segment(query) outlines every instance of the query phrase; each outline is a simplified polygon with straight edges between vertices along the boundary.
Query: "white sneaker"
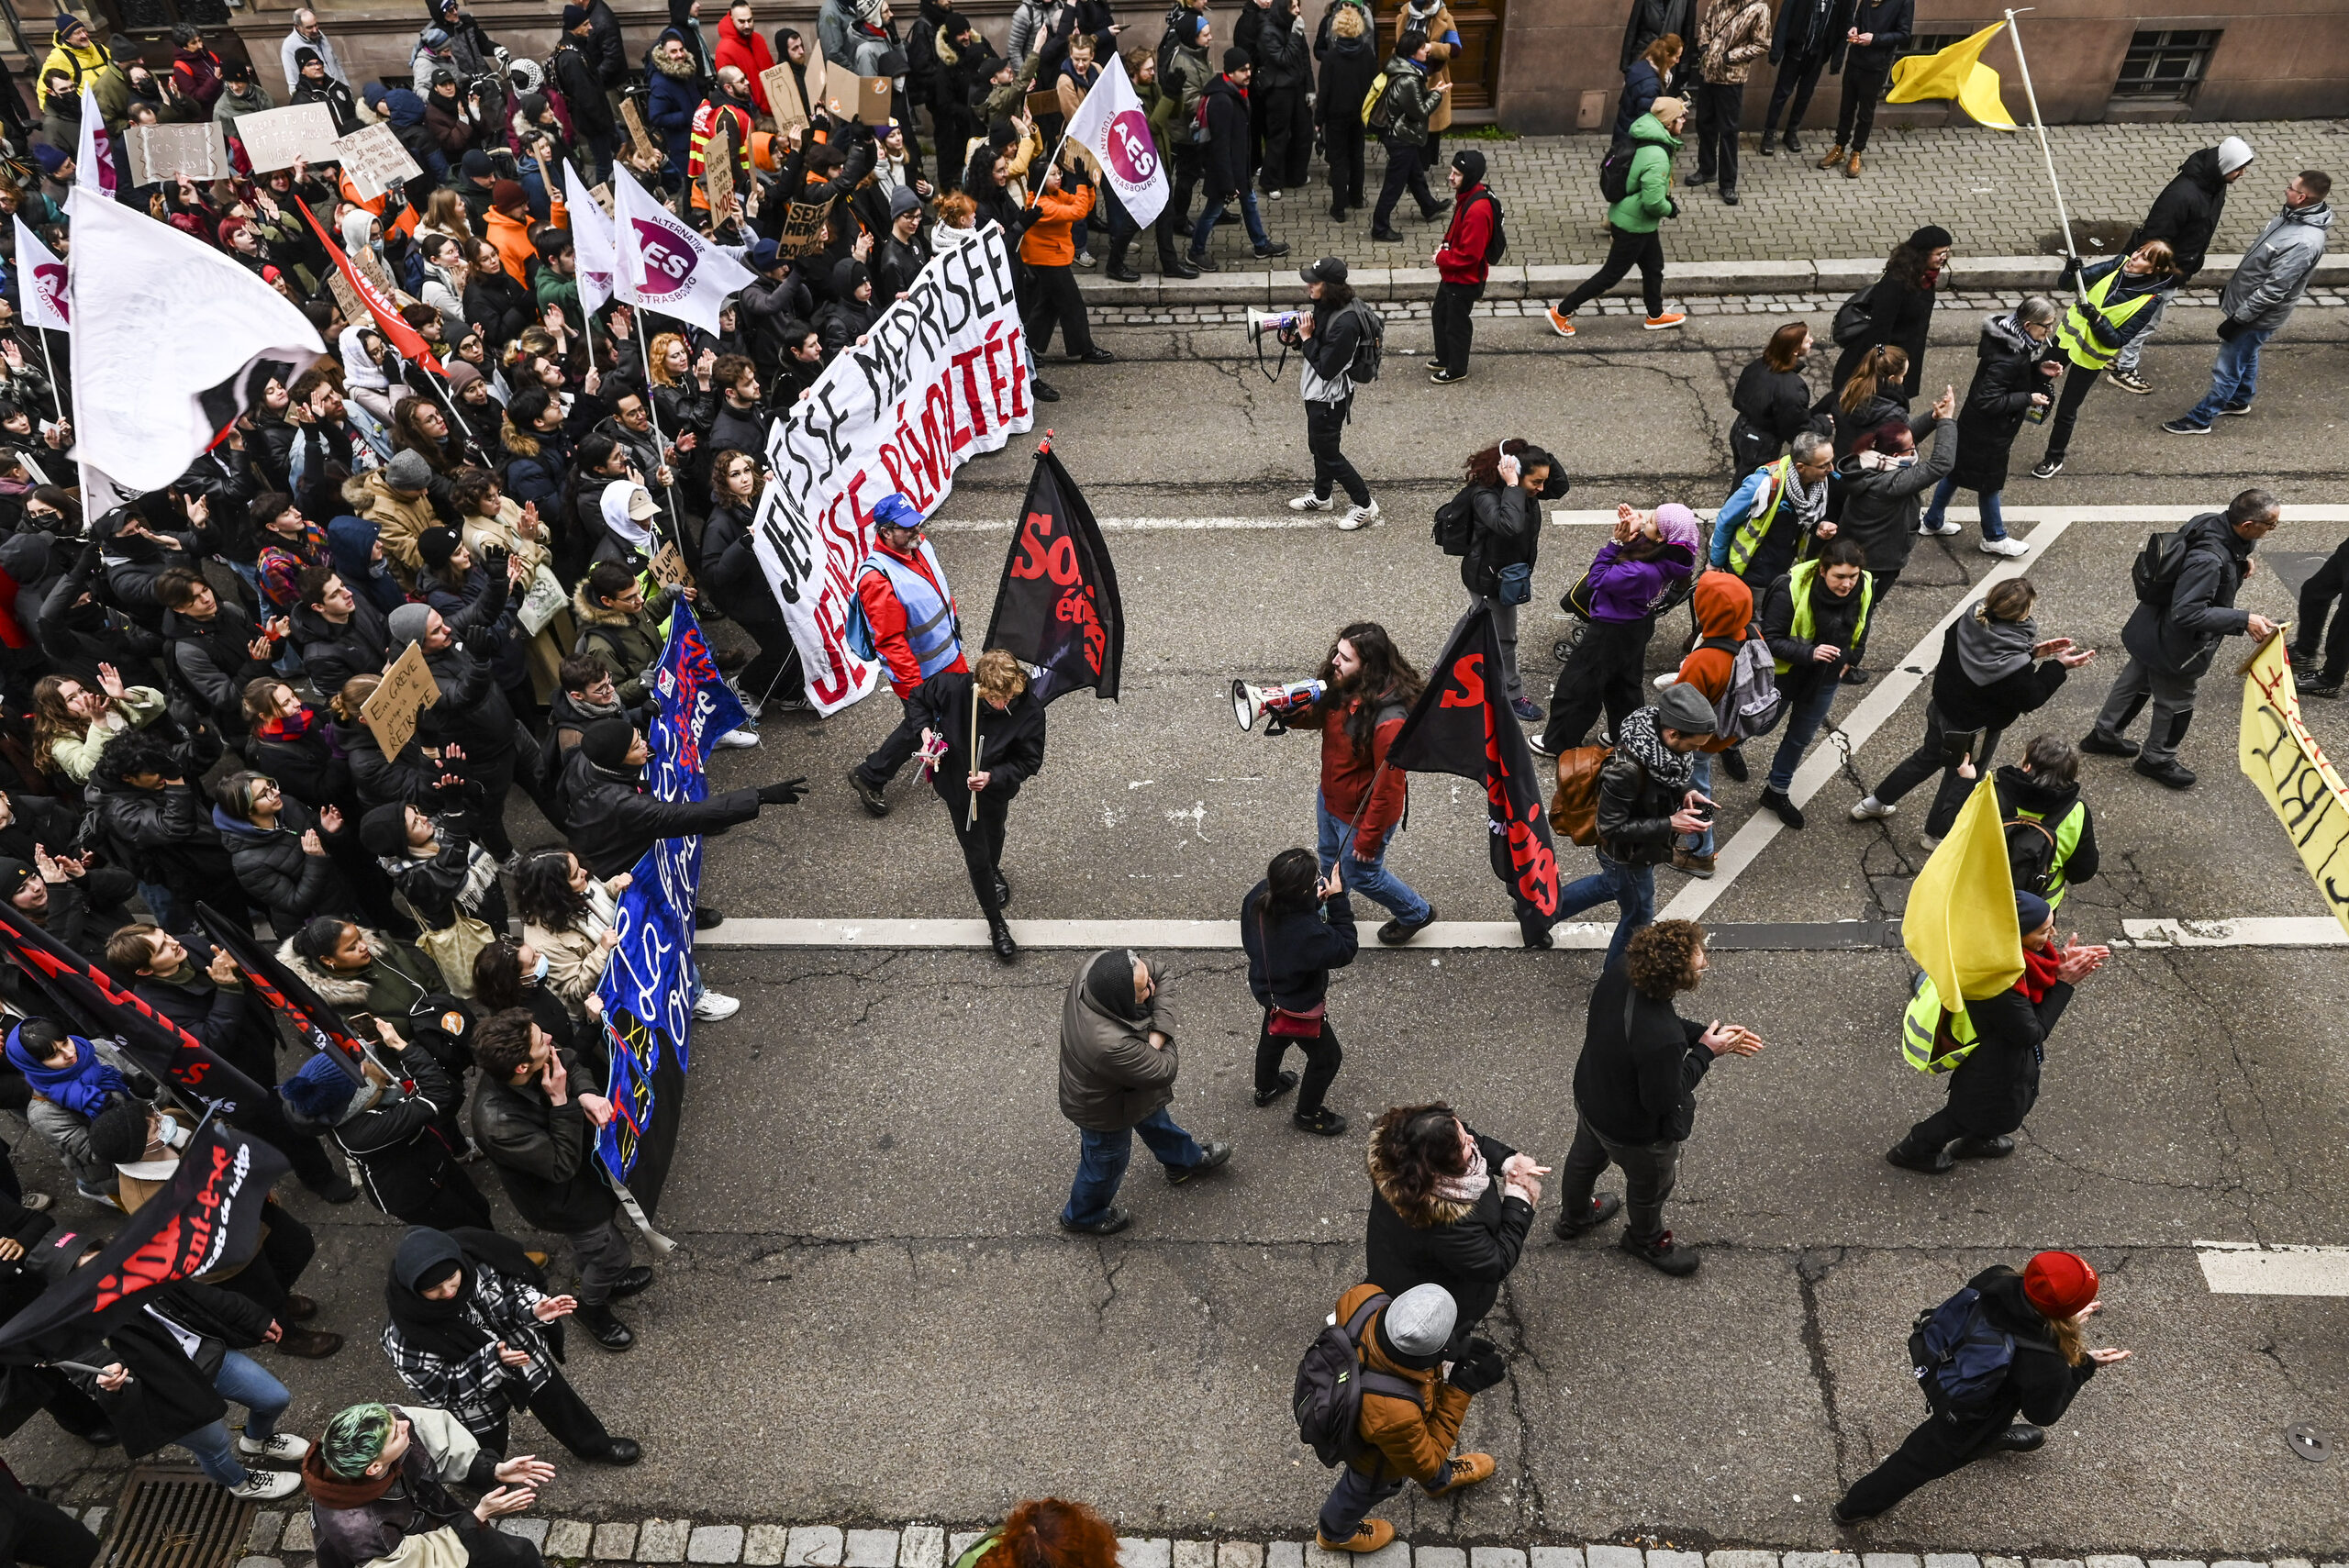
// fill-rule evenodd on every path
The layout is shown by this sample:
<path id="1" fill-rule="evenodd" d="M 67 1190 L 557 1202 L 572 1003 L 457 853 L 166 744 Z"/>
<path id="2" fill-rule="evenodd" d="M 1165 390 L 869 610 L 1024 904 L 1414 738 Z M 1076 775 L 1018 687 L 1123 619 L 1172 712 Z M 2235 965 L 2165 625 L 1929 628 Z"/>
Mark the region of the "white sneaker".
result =
<path id="1" fill-rule="evenodd" d="M 756 748 L 761 744 L 761 738 L 755 730 L 738 728 L 721 736 L 716 743 L 718 748 L 736 749 Z"/>
<path id="2" fill-rule="evenodd" d="M 1852 821 L 1864 821 L 1887 818 L 1897 814 L 1898 805 L 1887 805 L 1880 802 L 1871 794 L 1851 807 L 1849 815 Z"/>
<path id="3" fill-rule="evenodd" d="M 1995 556 L 2011 558 L 2028 554 L 2030 547 L 2026 543 L 2011 535 L 1998 539 L 1986 539 L 1981 541 L 1978 547 L 1982 552 Z"/>
<path id="4" fill-rule="evenodd" d="M 1931 537 L 1950 537 L 1964 532 L 1964 525 L 1953 520 L 1945 519 L 1937 527 L 1920 527 L 1918 531 L 1921 535 Z"/>
<path id="5" fill-rule="evenodd" d="M 1929 851 L 1938 848 L 1942 840 L 1942 837 L 1929 833 L 1921 833 L 1919 838 L 1919 845 Z"/>
<path id="6" fill-rule="evenodd" d="M 747 717 L 755 725 L 762 718 L 763 704 L 761 700 L 737 689 L 735 695 Z"/>
<path id="7" fill-rule="evenodd" d="M 277 1433 L 259 1443 L 241 1434 L 237 1440 L 237 1451 L 241 1457 L 264 1459 L 298 1464 L 308 1454 L 311 1445 L 306 1439 L 291 1433 Z"/>
<path id="8" fill-rule="evenodd" d="M 1287 504 L 1291 510 L 1301 513 L 1334 510 L 1337 505 L 1334 496 L 1321 497 L 1309 494 L 1291 499 Z"/>
<path id="9" fill-rule="evenodd" d="M 1341 530 L 1352 531 L 1370 526 L 1377 521 L 1380 516 L 1380 507 L 1375 497 L 1367 506 L 1352 507 L 1337 525 Z"/>
<path id="10" fill-rule="evenodd" d="M 694 1008 L 694 1018 L 705 1021 L 718 1021 L 730 1018 L 740 1009 L 740 999 L 706 989 L 696 1002 Z"/>
<path id="11" fill-rule="evenodd" d="M 246 1483 L 229 1490 L 229 1495 L 240 1501 L 270 1501 L 288 1496 L 300 1488 L 302 1482 L 300 1474 L 293 1471 L 249 1471 Z"/>

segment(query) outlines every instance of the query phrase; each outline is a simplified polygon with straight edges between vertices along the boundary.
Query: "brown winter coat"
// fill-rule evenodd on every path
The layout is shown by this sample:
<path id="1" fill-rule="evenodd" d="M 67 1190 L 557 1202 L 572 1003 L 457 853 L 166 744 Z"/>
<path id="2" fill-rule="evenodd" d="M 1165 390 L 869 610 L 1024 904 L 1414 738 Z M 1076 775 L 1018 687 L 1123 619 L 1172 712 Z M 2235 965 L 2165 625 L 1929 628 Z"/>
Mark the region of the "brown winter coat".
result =
<path id="1" fill-rule="evenodd" d="M 377 468 L 345 484 L 344 498 L 362 518 L 376 525 L 392 573 L 404 588 L 413 591 L 417 574 L 424 565 L 417 544 L 422 532 L 440 524 L 428 495 L 420 494 L 412 499 L 395 494 L 385 481 L 384 471 Z"/>
<path id="2" fill-rule="evenodd" d="M 1429 1486 L 1434 1485 L 1448 1459 L 1472 1400 L 1469 1393 L 1439 1379 L 1439 1368 L 1409 1368 L 1396 1362 L 1380 1349 L 1375 1333 L 1384 1307 L 1365 1326 L 1360 1347 L 1364 1370 L 1390 1375 L 1418 1385 L 1421 1391 L 1418 1405 L 1364 1386 L 1358 1428 L 1370 1451 L 1349 1461 L 1355 1469 L 1385 1476 L 1399 1475 Z M 1341 1325 L 1381 1287 L 1366 1283 L 1353 1287 L 1339 1298 L 1334 1313 Z"/>
<path id="3" fill-rule="evenodd" d="M 1422 28 L 1431 41 L 1426 61 L 1426 91 L 1432 93 L 1439 85 L 1453 81 L 1449 64 L 1453 50 L 1442 40 L 1446 34 L 1458 32 L 1458 24 L 1447 6 L 1440 6 L 1433 18 Z M 1453 93 L 1442 94 L 1428 118 L 1428 128 L 1431 134 L 1447 130 L 1453 121 Z M 1409 8 L 1407 5 L 1396 14 L 1395 42 L 1398 44 L 1409 22 Z"/>
<path id="4" fill-rule="evenodd" d="M 1078 1127 L 1099 1132 L 1129 1129 L 1172 1101 L 1178 1067 L 1176 1031 L 1162 979 L 1143 1019 L 1131 1022 L 1108 1012 L 1087 994 L 1084 980 L 1101 953 L 1095 952 L 1081 965 L 1065 995 L 1061 1037 L 1059 1095 L 1062 1113 Z M 1148 1038 L 1153 1030 L 1166 1037 L 1167 1044 L 1153 1049 Z"/>

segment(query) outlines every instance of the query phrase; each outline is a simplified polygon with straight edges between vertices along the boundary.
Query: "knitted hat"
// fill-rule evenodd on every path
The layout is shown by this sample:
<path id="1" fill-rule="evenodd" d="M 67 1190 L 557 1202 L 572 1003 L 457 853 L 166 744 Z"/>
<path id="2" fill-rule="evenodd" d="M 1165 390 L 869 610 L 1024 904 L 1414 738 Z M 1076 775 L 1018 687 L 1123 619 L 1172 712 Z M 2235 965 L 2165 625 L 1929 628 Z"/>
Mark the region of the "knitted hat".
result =
<path id="1" fill-rule="evenodd" d="M 341 1480 L 357 1480 L 382 1453 L 395 1425 L 391 1407 L 378 1401 L 348 1407 L 328 1419 L 319 1447 L 321 1462 L 329 1473 Z"/>
<path id="2" fill-rule="evenodd" d="M 145 1104 L 129 1098 L 116 1100 L 88 1124 L 88 1145 L 93 1157 L 115 1165 L 140 1161 L 149 1144 L 149 1109 Z"/>
<path id="3" fill-rule="evenodd" d="M 1680 681 L 1664 689 L 1656 700 L 1655 706 L 1661 726 L 1684 734 L 1711 736 L 1716 732 L 1717 723 L 1714 706 L 1695 685 Z"/>
<path id="4" fill-rule="evenodd" d="M 601 768 L 616 771 L 627 767 L 626 757 L 633 743 L 635 731 L 632 724 L 625 717 L 596 718 L 581 728 L 580 749 L 593 763 Z"/>
<path id="5" fill-rule="evenodd" d="M 561 30 L 569 32 L 589 19 L 588 7 L 575 4 L 565 4 L 561 14 Z"/>
<path id="6" fill-rule="evenodd" d="M 2219 143 L 2216 151 L 2216 160 L 2219 170 L 2222 176 L 2232 173 L 2254 161 L 2255 155 L 2249 144 L 2239 137 L 2228 136 Z"/>
<path id="7" fill-rule="evenodd" d="M 2045 898 L 2026 890 L 2019 890 L 2015 893 L 2020 930 L 2025 934 L 2041 929 L 2053 918 L 2053 907 Z"/>
<path id="8" fill-rule="evenodd" d="M 446 361 L 446 378 L 450 390 L 453 394 L 474 383 L 484 380 L 481 372 L 470 362 L 460 359 L 452 358 Z"/>
<path id="9" fill-rule="evenodd" d="M 58 175 L 70 156 L 65 150 L 43 143 L 34 145 L 33 151 L 36 161 L 45 174 L 54 177 Z"/>
<path id="10" fill-rule="evenodd" d="M 1234 46 L 1227 48 L 1223 54 L 1222 66 L 1226 73 L 1252 68 L 1253 63 L 1252 55 L 1247 50 Z"/>
<path id="11" fill-rule="evenodd" d="M 426 634 L 433 610 L 428 604 L 410 603 L 402 605 L 391 612 L 386 620 L 392 650 L 404 650 L 408 644 L 421 641 Z"/>
<path id="12" fill-rule="evenodd" d="M 1652 102 L 1648 111 L 1660 124 L 1669 127 L 1671 123 L 1686 115 L 1688 111 L 1687 105 L 1678 97 L 1660 96 Z"/>
<path id="13" fill-rule="evenodd" d="M 1188 45 L 1197 43 L 1199 32 L 1208 25 L 1208 17 L 1202 12 L 1186 12 L 1175 20 L 1174 27 L 1182 43 Z"/>
<path id="14" fill-rule="evenodd" d="M 437 571 L 446 568 L 462 542 L 458 532 L 444 526 L 424 529 L 416 540 L 418 553 L 427 565 Z"/>
<path id="15" fill-rule="evenodd" d="M 323 1052 L 313 1054 L 303 1067 L 280 1085 L 279 1095 L 295 1113 L 312 1121 L 333 1121 L 351 1099 L 357 1087 L 348 1073 Z"/>
<path id="16" fill-rule="evenodd" d="M 427 488 L 432 476 L 430 465 L 420 452 L 413 449 L 407 449 L 395 453 L 384 467 L 386 483 L 396 489 L 420 491 Z"/>
<path id="17" fill-rule="evenodd" d="M 890 217 L 893 221 L 909 213 L 919 213 L 922 209 L 921 200 L 910 185 L 900 184 L 892 193 L 890 206 Z"/>
<path id="18" fill-rule="evenodd" d="M 524 188 L 518 181 L 500 179 L 491 186 L 491 206 L 502 211 L 518 207 L 528 208 L 528 197 Z"/>
<path id="19" fill-rule="evenodd" d="M 1916 229 L 1904 243 L 1909 249 L 1927 253 L 1954 244 L 1954 238 L 1948 229 L 1937 225 L 1926 225 Z"/>
<path id="20" fill-rule="evenodd" d="M 296 48 L 294 58 L 298 71 L 311 64 L 323 64 L 323 60 L 317 50 L 306 46 Z"/>
<path id="21" fill-rule="evenodd" d="M 38 873 L 33 866 L 13 858 L 0 858 L 0 901 L 12 900 L 27 883 L 36 878 Z"/>
<path id="22" fill-rule="evenodd" d="M 462 172 L 467 177 L 479 178 L 491 176 L 494 172 L 494 166 L 488 153 L 481 148 L 469 149 L 463 155 L 461 163 Z"/>
<path id="23" fill-rule="evenodd" d="M 2031 1304 L 2053 1321 L 2075 1318 L 2098 1297 L 2099 1286 L 2097 1272 L 2080 1256 L 2070 1251 L 2048 1251 L 2034 1255 L 2022 1273 L 2024 1293 Z"/>
<path id="24" fill-rule="evenodd" d="M 397 857 L 408 847 L 406 817 L 406 806 L 404 803 L 395 802 L 370 809 L 361 820 L 359 840 L 369 853 L 381 857 Z"/>
<path id="25" fill-rule="evenodd" d="M 1382 1328 L 1387 1344 L 1401 1354 L 1415 1358 L 1439 1355 L 1450 1340 L 1457 1321 L 1457 1307 L 1453 1296 L 1440 1284 L 1423 1284 L 1395 1296 L 1383 1314 Z"/>
<path id="26" fill-rule="evenodd" d="M 1472 187 L 1484 182 L 1486 172 L 1486 160 L 1481 151 L 1472 148 L 1462 148 L 1455 151 L 1451 166 L 1462 172 L 1464 186 Z"/>
<path id="27" fill-rule="evenodd" d="M 381 81 L 370 81 L 362 89 L 361 99 L 369 107 L 379 111 L 387 95 L 387 90 Z"/>
<path id="28" fill-rule="evenodd" d="M 761 238 L 752 241 L 747 250 L 745 261 L 753 272 L 764 272 L 774 269 L 782 259 L 779 244 L 771 239 Z"/>

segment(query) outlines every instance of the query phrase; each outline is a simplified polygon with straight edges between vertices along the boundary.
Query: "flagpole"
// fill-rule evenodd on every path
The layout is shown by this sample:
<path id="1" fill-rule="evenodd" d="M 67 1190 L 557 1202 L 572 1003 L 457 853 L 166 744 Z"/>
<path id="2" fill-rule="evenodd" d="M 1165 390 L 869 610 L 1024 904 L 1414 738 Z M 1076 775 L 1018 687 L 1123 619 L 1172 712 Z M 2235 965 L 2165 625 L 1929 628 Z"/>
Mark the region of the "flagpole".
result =
<path id="1" fill-rule="evenodd" d="M 669 447 L 659 423 L 654 386 L 649 358 L 648 310 L 640 305 L 631 304 L 631 330 L 639 344 L 644 376 L 643 396 L 649 419 L 652 427 L 658 450 L 666 454 Z M 677 545 L 682 555 L 682 521 L 674 486 L 674 464 L 663 462 L 671 471 L 672 482 L 664 486 L 670 504 L 671 543 Z M 590 333 L 591 365 L 593 358 L 593 337 Z"/>
<path id="2" fill-rule="evenodd" d="M 2004 16 L 2015 51 L 2032 120 L 2057 207 L 2071 278 L 2076 280 L 2080 262 L 2077 255 L 2059 181 L 2056 172 L 2016 20 L 2019 15 L 2037 7 L 2005 10 Z"/>
<path id="3" fill-rule="evenodd" d="M 444 379 L 426 367 L 417 367 L 424 371 L 425 379 L 431 384 L 439 399 L 446 409 L 452 423 L 452 428 L 459 433 L 466 448 L 479 460 L 484 468 L 495 469 L 486 452 L 474 439 L 469 426 L 451 398 Z"/>
<path id="4" fill-rule="evenodd" d="M 61 418 L 70 420 L 72 411 L 67 390 L 58 379 L 49 341 L 50 328 L 36 328 L 39 335 L 45 364 Z"/>
<path id="5" fill-rule="evenodd" d="M 974 670 L 972 687 L 971 751 L 967 772 L 974 773 L 979 771 L 979 707 L 980 696 L 978 681 Z M 966 830 L 975 825 L 976 791 L 969 788 L 966 777 Z"/>

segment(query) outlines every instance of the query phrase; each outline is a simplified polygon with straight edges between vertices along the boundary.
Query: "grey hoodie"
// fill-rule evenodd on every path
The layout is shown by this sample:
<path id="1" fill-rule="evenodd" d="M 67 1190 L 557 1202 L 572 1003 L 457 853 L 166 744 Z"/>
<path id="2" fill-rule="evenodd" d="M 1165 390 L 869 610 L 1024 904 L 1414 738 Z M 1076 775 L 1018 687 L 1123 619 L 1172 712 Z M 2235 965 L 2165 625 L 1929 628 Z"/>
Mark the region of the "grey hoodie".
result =
<path id="1" fill-rule="evenodd" d="M 2275 331 L 2287 323 L 2315 266 L 2324 254 L 2332 214 L 2328 205 L 2321 201 L 2304 208 L 2286 208 L 2270 221 L 2243 259 L 2222 293 L 2221 304 L 2227 317 L 2257 330 Z"/>

